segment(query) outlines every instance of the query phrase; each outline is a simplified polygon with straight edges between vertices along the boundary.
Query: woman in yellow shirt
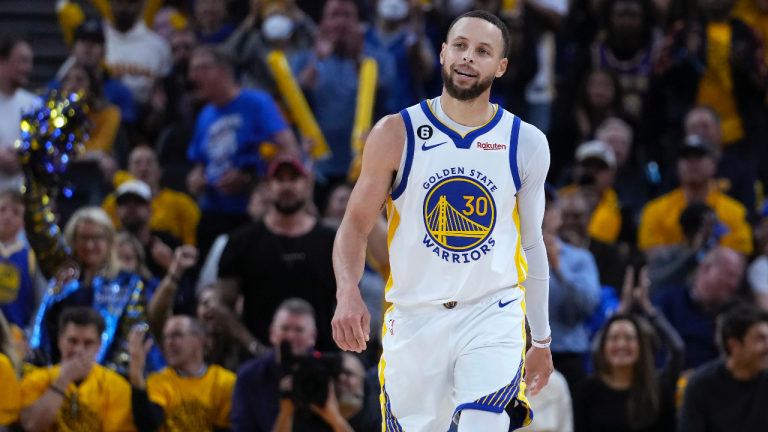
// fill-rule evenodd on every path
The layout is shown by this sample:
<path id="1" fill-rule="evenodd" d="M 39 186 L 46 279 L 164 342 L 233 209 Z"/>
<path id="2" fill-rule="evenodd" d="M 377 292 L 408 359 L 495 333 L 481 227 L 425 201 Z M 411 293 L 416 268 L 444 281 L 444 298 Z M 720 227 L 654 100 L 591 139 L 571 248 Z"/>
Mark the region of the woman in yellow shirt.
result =
<path id="1" fill-rule="evenodd" d="M 12 424 L 18 421 L 21 405 L 20 389 L 18 379 L 20 372 L 20 364 L 16 356 L 16 349 L 13 337 L 8 323 L 4 317 L 2 311 L 0 311 L 0 422 L 0 427 Z"/>

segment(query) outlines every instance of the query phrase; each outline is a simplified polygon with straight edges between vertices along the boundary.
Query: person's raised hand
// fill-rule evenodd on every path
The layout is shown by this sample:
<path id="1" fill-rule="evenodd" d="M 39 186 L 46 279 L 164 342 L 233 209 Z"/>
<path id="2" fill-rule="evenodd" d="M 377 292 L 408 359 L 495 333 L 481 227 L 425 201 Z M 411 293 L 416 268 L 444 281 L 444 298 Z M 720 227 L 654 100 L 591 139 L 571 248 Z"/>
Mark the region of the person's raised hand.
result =
<path id="1" fill-rule="evenodd" d="M 186 183 L 188 191 L 192 196 L 198 196 L 204 191 L 208 184 L 208 181 L 206 176 L 204 167 L 202 165 L 198 165 L 192 170 L 190 172 L 187 177 Z"/>
<path id="2" fill-rule="evenodd" d="M 156 263 L 160 265 L 163 269 L 168 270 L 173 260 L 174 253 L 172 249 L 164 243 L 158 237 L 154 237 L 151 245 L 150 252 L 153 259 Z"/>
<path id="3" fill-rule="evenodd" d="M 341 414 L 337 397 L 335 391 L 335 386 L 333 381 L 330 381 L 328 387 L 328 396 L 324 405 L 322 408 L 315 405 L 310 406 L 311 410 L 331 426 L 337 425 L 345 420 Z"/>
<path id="4" fill-rule="evenodd" d="M 525 372 L 524 379 L 532 396 L 536 396 L 547 384 L 550 377 L 554 370 L 551 352 L 549 347 L 543 348 L 532 346 L 526 354 L 525 363 Z M 551 339 L 551 335 L 546 341 L 536 341 L 542 343 L 548 343 Z"/>
<path id="5" fill-rule="evenodd" d="M 168 271 L 179 279 L 185 271 L 192 267 L 197 263 L 198 255 L 198 251 L 196 247 L 191 245 L 183 245 L 176 248 L 173 253 L 173 257 L 170 265 Z"/>
<path id="6" fill-rule="evenodd" d="M 143 390 L 146 385 L 143 378 L 143 374 L 146 364 L 146 358 L 153 344 L 153 339 L 146 339 L 148 326 L 144 325 L 136 325 L 131 330 L 128 337 L 129 352 L 130 358 L 130 380 L 132 385 Z"/>
<path id="7" fill-rule="evenodd" d="M 634 304 L 634 299 L 632 293 L 634 286 L 634 281 L 635 277 L 634 269 L 631 265 L 626 267 L 624 281 L 622 286 L 620 303 L 617 309 L 617 313 L 625 313 L 629 312 L 632 308 Z"/>
<path id="8" fill-rule="evenodd" d="M 60 365 L 59 378 L 64 382 L 62 387 L 66 387 L 70 383 L 84 380 L 89 374 L 95 364 L 95 358 L 92 352 L 86 351 L 62 360 Z"/>
<path id="9" fill-rule="evenodd" d="M 251 181 L 251 176 L 242 170 L 237 168 L 228 168 L 217 180 L 215 185 L 220 191 L 226 195 L 232 195 L 241 192 L 244 187 Z"/>
<path id="10" fill-rule="evenodd" d="M 337 306 L 334 317 L 332 321 L 333 335 L 334 340 L 341 349 L 347 351 L 353 351 L 359 353 L 366 349 L 370 334 L 370 324 L 371 316 L 365 304 L 357 287 L 337 292 Z"/>

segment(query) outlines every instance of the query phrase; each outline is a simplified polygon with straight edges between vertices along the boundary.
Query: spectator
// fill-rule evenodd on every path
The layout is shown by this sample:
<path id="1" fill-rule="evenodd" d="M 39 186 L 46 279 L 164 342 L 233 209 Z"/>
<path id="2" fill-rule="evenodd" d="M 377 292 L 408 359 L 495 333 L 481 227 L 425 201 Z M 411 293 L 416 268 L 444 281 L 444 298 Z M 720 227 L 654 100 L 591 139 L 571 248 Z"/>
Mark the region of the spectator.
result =
<path id="1" fill-rule="evenodd" d="M 197 317 L 205 325 L 207 338 L 206 344 L 207 350 L 206 358 L 210 364 L 217 364 L 231 371 L 235 372 L 241 364 L 254 357 L 260 357 L 265 354 L 267 350 L 266 346 L 259 343 L 241 322 L 237 313 L 232 305 L 222 303 L 220 289 L 214 284 L 203 289 L 198 296 Z"/>
<path id="2" fill-rule="evenodd" d="M 149 375 L 145 381 L 144 374 L 146 357 L 152 341 L 145 341 L 146 329 L 133 329 L 129 338 L 131 358 L 131 398 L 134 423 L 139 432 L 154 432 L 162 428 L 169 430 L 194 430 L 201 431 L 230 430 L 231 397 L 236 378 L 235 374 L 217 365 L 208 365 L 204 360 L 205 329 L 202 323 L 188 316 L 179 316 L 169 319 L 163 330 L 163 350 L 169 366 L 159 372 Z"/>
<path id="3" fill-rule="evenodd" d="M 33 321 L 34 312 L 39 301 L 35 288 L 35 256 L 30 247 L 19 240 L 19 234 L 23 231 L 24 223 L 24 203 L 23 196 L 19 191 L 12 189 L 0 190 L 0 275 L 4 275 L 0 280 L 0 309 L 9 321 L 22 329 L 28 327 Z"/>
<path id="4" fill-rule="evenodd" d="M 721 237 L 719 244 L 736 250 L 745 254 L 751 254 L 753 249 L 751 229 L 746 220 L 746 210 L 743 205 L 719 191 L 713 185 L 716 163 L 712 148 L 708 142 L 696 137 L 689 137 L 682 144 L 678 152 L 677 170 L 681 186 L 669 193 L 649 202 L 643 212 L 638 234 L 638 245 L 651 261 L 661 247 L 681 242 L 684 236 L 679 221 L 681 213 L 690 203 L 704 202 L 716 212 L 719 220 L 728 227 L 729 232 Z"/>
<path id="5" fill-rule="evenodd" d="M 150 290 L 154 290 L 159 280 L 150 271 L 146 265 L 146 257 L 143 245 L 139 242 L 137 238 L 130 233 L 126 232 L 120 232 L 116 238 L 117 250 L 118 258 L 121 264 L 121 269 L 139 275 Z"/>
<path id="6" fill-rule="evenodd" d="M 366 33 L 366 44 L 373 48 L 388 52 L 394 60 L 396 69 L 398 73 L 398 79 L 394 81 L 392 88 L 390 112 L 398 112 L 418 103 L 426 98 L 425 82 L 434 76 L 437 58 L 425 33 L 426 29 L 421 4 L 417 2 L 406 0 L 378 0 L 377 7 L 377 18 L 374 26 L 370 27 Z"/>
<path id="7" fill-rule="evenodd" d="M 585 199 L 592 213 L 589 226 L 589 233 L 591 237 L 606 243 L 613 243 L 617 241 L 625 224 L 631 224 L 631 220 L 627 221 L 622 214 L 621 204 L 613 187 L 616 173 L 616 160 L 614 152 L 606 143 L 599 141 L 589 141 L 579 146 L 576 152 L 576 163 L 573 173 L 573 184 L 561 190 L 561 195 L 567 195 L 576 191 L 580 191 Z"/>
<path id="8" fill-rule="evenodd" d="M 21 424 L 25 431 L 40 432 L 54 430 L 80 430 L 123 431 L 132 429 L 130 386 L 119 374 L 98 364 L 95 359 L 99 352 L 106 326 L 105 319 L 95 310 L 84 306 L 65 309 L 60 318 L 58 343 L 61 354 L 61 363 L 49 368 L 41 368 L 25 376 L 21 384 Z"/>
<path id="9" fill-rule="evenodd" d="M 656 254 L 649 264 L 649 277 L 651 281 L 651 293 L 655 292 L 661 287 L 669 285 L 686 285 L 694 274 L 701 260 L 710 249 L 717 245 L 718 235 L 722 235 L 725 226 L 718 222 L 716 213 L 708 205 L 701 203 L 694 203 L 687 206 L 680 216 L 679 222 L 682 230 L 684 238 L 682 242 L 664 247 Z"/>
<path id="10" fill-rule="evenodd" d="M 85 153 L 80 155 L 80 159 L 98 161 L 107 181 L 112 178 L 117 169 L 116 161 L 111 157 L 120 126 L 121 118 L 120 109 L 116 106 L 109 104 L 104 98 L 102 85 L 94 70 L 75 63 L 62 78 L 61 88 L 64 93 L 82 93 L 82 100 L 87 109 L 87 116 L 92 125 L 88 135 L 89 139 L 84 142 Z"/>
<path id="11" fill-rule="evenodd" d="M 0 189 L 14 187 L 19 188 L 22 184 L 21 169 L 14 146 L 15 141 L 21 138 L 20 122 L 22 113 L 31 107 L 32 102 L 35 96 L 22 88 L 28 85 L 33 66 L 33 54 L 31 46 L 26 42 L 16 37 L 2 36 L 0 40 L 0 110 L 3 114 L 0 118 Z"/>
<path id="12" fill-rule="evenodd" d="M 616 173 L 613 187 L 622 206 L 631 217 L 635 227 L 639 221 L 642 210 L 649 198 L 649 184 L 644 175 L 644 167 L 633 160 L 633 145 L 634 135 L 632 127 L 622 119 L 615 117 L 606 120 L 599 126 L 595 133 L 596 140 L 606 143 L 614 152 L 616 160 Z"/>
<path id="13" fill-rule="evenodd" d="M 141 106 L 148 105 L 152 88 L 156 79 L 160 79 L 168 75 L 171 69 L 171 53 L 167 42 L 147 27 L 142 17 L 142 11 L 144 7 L 145 0 L 112 0 L 110 4 L 112 14 L 114 18 L 114 26 L 110 25 L 106 26 L 106 61 L 111 71 L 131 90 L 135 102 Z"/>
<path id="14" fill-rule="evenodd" d="M 714 432 L 737 431 L 756 431 L 764 429 L 768 421 L 768 410 L 764 409 L 768 404 L 768 312 L 749 306 L 745 306 L 733 310 L 721 318 L 719 329 L 719 337 L 726 358 L 715 360 L 699 368 L 689 380 L 685 391 L 679 419 L 678 431 L 687 432 L 710 431 Z"/>
<path id="15" fill-rule="evenodd" d="M 717 247 L 708 253 L 701 263 L 691 284 L 687 286 L 669 286 L 661 288 L 654 296 L 653 304 L 665 316 L 682 338 L 685 344 L 685 369 L 694 368 L 718 357 L 718 352 L 715 342 L 715 315 L 738 301 L 736 293 L 743 276 L 745 261 L 744 257 L 736 251 L 723 247 Z"/>
<path id="16" fill-rule="evenodd" d="M 64 353 L 59 352 L 55 342 L 63 328 L 59 328 L 59 318 L 64 308 L 75 306 L 87 306 L 99 311 L 107 318 L 108 323 L 99 339 L 100 343 L 96 350 L 98 362 L 118 372 L 127 372 L 126 346 L 127 328 L 148 319 L 146 308 L 146 290 L 140 276 L 121 270 L 117 255 L 116 232 L 107 215 L 100 208 L 84 207 L 77 211 L 69 220 L 63 234 L 54 223 L 40 227 L 35 219 L 41 219 L 39 208 L 46 209 L 33 185 L 26 192 L 25 219 L 27 235 L 33 247 L 43 247 L 46 254 L 37 256 L 44 277 L 51 279 L 52 287 L 47 290 L 36 316 L 30 346 L 43 355 L 42 361 L 46 363 L 58 363 Z"/>
<path id="17" fill-rule="evenodd" d="M 21 394 L 18 380 L 21 370 L 21 366 L 16 354 L 16 349 L 8 323 L 0 310 L 0 380 L 3 384 L 2 392 L 0 390 L 0 430 L 5 430 L 4 426 L 17 423 L 21 409 Z"/>
<path id="18" fill-rule="evenodd" d="M 568 112 L 551 131 L 553 150 L 558 150 L 552 152 L 556 157 L 550 170 L 555 176 L 572 161 L 572 156 L 577 146 L 586 141 L 594 139 L 597 128 L 608 119 L 614 117 L 625 118 L 623 111 L 621 89 L 617 77 L 607 70 L 601 69 L 596 69 L 587 74 L 580 87 L 574 107 L 569 107 Z"/>
<path id="19" fill-rule="evenodd" d="M 152 214 L 152 197 L 150 187 L 140 181 L 129 181 L 122 184 L 115 193 L 116 213 L 124 229 L 136 237 L 142 245 L 146 259 L 146 264 L 152 275 L 161 279 L 165 276 L 173 259 L 173 251 L 182 246 L 183 242 L 175 236 L 165 231 L 156 231 L 151 228 L 150 221 Z"/>
<path id="20" fill-rule="evenodd" d="M 725 150 L 740 153 L 745 156 L 762 144 L 765 138 L 761 130 L 761 123 L 765 121 L 764 103 L 768 72 L 763 44 L 759 35 L 745 23 L 732 17 L 731 11 L 734 2 L 730 0 L 717 0 L 699 3 L 701 18 L 676 23 L 668 33 L 655 72 L 661 83 L 657 94 L 662 97 L 656 110 L 658 119 L 649 119 L 649 126 L 658 125 L 669 130 L 672 139 L 679 139 L 684 115 L 695 105 L 705 104 L 715 108 L 722 120 L 722 143 Z"/>
<path id="21" fill-rule="evenodd" d="M 345 181 L 352 161 L 351 140 L 355 113 L 358 84 L 358 68 L 362 56 L 372 57 L 378 64 L 378 84 L 373 122 L 392 111 L 391 93 L 395 79 L 394 61 L 388 53 L 380 51 L 365 39 L 356 1 L 346 0 L 328 0 L 325 5 L 316 43 L 313 49 L 300 52 L 290 60 L 291 66 L 314 114 L 332 153 L 331 157 L 314 165 L 319 187 L 314 199 L 321 204 L 327 196 L 327 188 L 336 183 Z"/>
<path id="22" fill-rule="evenodd" d="M 268 187 L 275 201 L 262 221 L 253 222 L 232 233 L 221 257 L 218 274 L 225 304 L 233 304 L 240 293 L 243 297 L 243 317 L 245 325 L 259 342 L 269 341 L 270 318 L 279 305 L 286 299 L 296 297 L 309 301 L 316 306 L 318 333 L 318 347 L 323 350 L 335 349 L 330 325 L 335 309 L 335 297 L 336 285 L 331 259 L 335 231 L 322 226 L 306 209 L 311 193 L 309 174 L 297 159 L 281 158 L 271 164 L 268 176 Z"/>
<path id="23" fill-rule="evenodd" d="M 630 269 L 626 274 L 620 308 L 604 325 L 593 358 L 596 373 L 577 388 L 574 400 L 575 431 L 643 431 L 654 432 L 673 431 L 675 418 L 675 394 L 677 382 L 683 367 L 684 343 L 674 329 L 652 305 L 649 298 L 649 282 L 646 271 L 640 271 L 639 283 L 635 286 L 634 272 Z M 654 356 L 653 330 L 663 341 L 669 353 L 662 371 L 657 374 Z M 652 325 L 652 329 L 643 318 L 631 312 L 644 314 Z"/>
<path id="24" fill-rule="evenodd" d="M 755 228 L 755 238 L 757 247 L 757 251 L 760 255 L 755 259 L 749 267 L 747 275 L 748 281 L 753 293 L 757 299 L 757 304 L 765 310 L 768 310 L 768 202 L 763 207 L 762 211 L 760 215 L 761 219 L 759 223 Z"/>
<path id="25" fill-rule="evenodd" d="M 718 189 L 740 202 L 747 210 L 750 216 L 756 211 L 755 185 L 756 175 L 753 166 L 731 153 L 722 151 L 722 142 L 723 134 L 720 117 L 716 110 L 706 105 L 701 105 L 692 109 L 685 118 L 685 135 L 697 135 L 710 143 L 717 162 L 717 169 L 715 175 Z"/>
<path id="26" fill-rule="evenodd" d="M 585 322 L 599 306 L 600 300 L 599 274 L 593 257 L 588 251 L 562 242 L 558 235 L 562 222 L 561 206 L 555 195 L 546 190 L 546 205 L 542 227 L 550 271 L 550 298 L 549 302 L 550 324 L 554 336 L 551 348 L 554 367 L 564 375 L 571 390 L 586 377 L 584 362 L 584 354 L 589 350 L 589 340 Z"/>
<path id="27" fill-rule="evenodd" d="M 225 44 L 237 55 L 237 66 L 241 82 L 244 87 L 259 89 L 274 95 L 278 95 L 278 89 L 270 68 L 267 63 L 267 57 L 273 49 L 279 49 L 285 53 L 286 57 L 290 58 L 297 53 L 312 48 L 317 31 L 317 27 L 314 21 L 301 9 L 297 6 L 295 0 L 283 1 L 284 8 L 272 7 L 262 8 L 262 4 L 252 2 L 250 13 Z M 262 24 L 259 28 L 258 23 L 261 19 L 260 14 L 264 17 Z"/>
<path id="28" fill-rule="evenodd" d="M 610 0 L 602 3 L 602 17 L 606 26 L 604 39 L 594 43 L 592 47 L 592 67 L 596 69 L 607 69 L 617 75 L 622 89 L 622 109 L 635 121 L 641 121 L 651 81 L 654 64 L 658 56 L 660 38 L 655 29 L 655 12 L 653 0 Z"/>
<path id="29" fill-rule="evenodd" d="M 316 414 L 324 421 L 325 425 L 318 424 L 313 431 L 321 431 L 332 430 L 336 432 L 375 432 L 381 430 L 382 419 L 380 407 L 376 400 L 376 396 L 379 392 L 377 375 L 367 375 L 375 377 L 376 385 L 367 378 L 362 362 L 353 353 L 343 353 L 341 374 L 329 387 L 329 395 L 324 407 L 313 405 L 310 410 Z M 289 397 L 283 396 L 280 401 L 280 409 L 273 432 L 289 432 L 298 430 L 293 426 L 295 417 L 302 415 Z M 284 378 L 281 382 L 281 390 L 290 391 L 291 383 L 290 378 Z"/>
<path id="30" fill-rule="evenodd" d="M 561 197 L 562 219 L 562 226 L 559 231 L 559 235 L 564 242 L 574 247 L 588 250 L 593 256 L 598 269 L 601 285 L 613 287 L 618 292 L 623 283 L 623 276 L 622 269 L 626 267 L 625 260 L 617 246 L 599 241 L 590 236 L 588 230 L 590 223 L 590 212 L 587 202 L 582 193 L 578 191 Z"/>
<path id="31" fill-rule="evenodd" d="M 200 211 L 195 202 L 186 194 L 161 187 L 162 170 L 156 154 L 152 149 L 146 146 L 138 146 L 130 153 L 128 161 L 128 174 L 149 186 L 151 193 L 152 214 L 149 223 L 151 229 L 157 231 L 165 231 L 180 239 L 184 244 L 195 245 L 197 225 L 200 218 Z M 121 227 L 119 218 L 117 216 L 117 207 L 114 194 L 110 194 L 103 202 L 102 207 L 109 215 L 117 228 Z"/>
<path id="32" fill-rule="evenodd" d="M 293 420 L 293 431 L 347 431 L 364 432 L 381 430 L 381 418 L 376 396 L 378 392 L 372 387 L 378 387 L 377 376 L 366 377 L 361 363 L 352 354 L 344 354 L 341 374 L 332 387 L 336 389 L 326 406 L 312 409 L 313 413 L 293 416 L 294 408 L 289 399 L 280 399 L 280 387 L 287 388 L 284 378 L 287 373 L 280 365 L 280 350 L 276 349 L 262 358 L 249 361 L 240 368 L 232 402 L 232 415 L 233 431 L 267 432 L 272 431 L 291 431 L 285 424 Z M 312 354 L 317 332 L 314 321 L 313 307 L 305 301 L 293 298 L 285 301 L 277 309 L 270 330 L 270 341 L 275 348 L 285 342 L 289 343 L 292 353 L 298 356 Z"/>
<path id="33" fill-rule="evenodd" d="M 249 198 L 248 186 L 254 176 L 264 175 L 264 162 L 259 153 L 259 145 L 265 141 L 271 141 L 279 145 L 282 151 L 289 154 L 299 154 L 295 137 L 284 121 L 273 100 L 261 91 L 240 89 L 235 80 L 232 57 L 221 48 L 201 47 L 194 52 L 190 65 L 190 80 L 194 84 L 196 97 L 209 102 L 197 118 L 195 133 L 187 153 L 188 159 L 196 165 L 188 177 L 187 182 L 190 193 L 194 196 L 200 196 L 201 218 L 198 228 L 197 242 L 202 256 L 206 255 L 217 236 L 245 224 L 250 220 L 246 212 Z"/>
<path id="34" fill-rule="evenodd" d="M 228 22 L 227 0 L 197 0 L 194 4 L 194 15 L 197 26 L 197 36 L 202 44 L 218 44 L 226 41 L 235 29 L 233 25 Z"/>
<path id="35" fill-rule="evenodd" d="M 175 313 L 193 314 L 195 309 L 195 297 L 192 283 L 184 276 L 185 272 L 196 264 L 198 255 L 196 249 L 188 244 L 177 248 L 173 252 L 173 257 L 167 272 L 157 286 L 148 305 L 150 328 L 159 340 L 163 336 L 159 333 L 164 327 L 167 320 Z"/>
<path id="36" fill-rule="evenodd" d="M 97 75 L 103 86 L 104 99 L 110 104 L 117 106 L 120 110 L 122 122 L 132 124 L 137 120 L 135 104 L 130 90 L 122 82 L 112 77 L 106 69 L 105 60 L 106 51 L 104 30 L 101 21 L 96 19 L 86 19 L 75 29 L 73 38 L 71 55 L 62 66 L 54 79 L 48 82 L 47 87 L 53 89 L 59 89 L 61 85 L 61 80 L 71 67 L 76 63 L 96 71 Z"/>

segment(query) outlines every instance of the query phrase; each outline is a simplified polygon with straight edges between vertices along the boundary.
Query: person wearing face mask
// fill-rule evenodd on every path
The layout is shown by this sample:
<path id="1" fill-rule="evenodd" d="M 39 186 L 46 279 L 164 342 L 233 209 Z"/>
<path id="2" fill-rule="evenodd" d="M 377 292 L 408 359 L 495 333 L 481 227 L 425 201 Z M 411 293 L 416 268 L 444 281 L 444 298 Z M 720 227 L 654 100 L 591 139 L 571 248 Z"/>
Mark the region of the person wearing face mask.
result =
<path id="1" fill-rule="evenodd" d="M 241 83 L 244 87 L 260 89 L 274 95 L 278 94 L 277 86 L 267 62 L 268 55 L 275 49 L 280 49 L 289 58 L 295 54 L 311 47 L 317 32 L 317 27 L 313 20 L 299 8 L 293 0 L 284 1 L 284 8 L 280 8 L 274 4 L 262 10 L 263 5 L 258 2 L 252 2 L 252 9 L 250 14 L 228 39 L 225 44 L 237 57 L 237 67 Z M 260 29 L 256 24 L 261 21 Z"/>
<path id="2" fill-rule="evenodd" d="M 392 89 L 392 111 L 399 111 L 408 107 L 423 99 L 426 95 L 424 85 L 433 75 L 437 58 L 427 38 L 421 2 L 412 0 L 379 0 L 377 7 L 378 16 L 373 27 L 366 32 L 366 42 L 371 45 L 387 52 L 394 58 L 396 67 L 399 73 Z"/>
<path id="3" fill-rule="evenodd" d="M 598 431 L 603 432 L 623 432 L 627 431 L 660 432 L 673 431 L 675 418 L 675 396 L 676 384 L 682 370 L 684 346 L 680 337 L 674 329 L 653 306 L 648 297 L 648 281 L 645 271 L 641 271 L 639 284 L 635 285 L 634 272 L 629 268 L 624 283 L 622 301 L 617 314 L 608 319 L 597 338 L 593 354 L 595 373 L 574 390 L 574 432 Z M 663 370 L 657 371 L 654 359 L 655 346 L 650 332 L 654 330 L 669 351 Z"/>

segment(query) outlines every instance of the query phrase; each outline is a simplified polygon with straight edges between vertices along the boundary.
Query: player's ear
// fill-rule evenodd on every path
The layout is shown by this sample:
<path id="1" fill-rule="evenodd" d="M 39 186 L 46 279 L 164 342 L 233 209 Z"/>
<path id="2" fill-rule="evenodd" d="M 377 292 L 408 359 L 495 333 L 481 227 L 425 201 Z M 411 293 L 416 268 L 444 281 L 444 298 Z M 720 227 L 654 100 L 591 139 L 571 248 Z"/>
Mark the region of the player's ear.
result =
<path id="1" fill-rule="evenodd" d="M 444 65 L 444 59 L 445 55 L 446 45 L 444 42 L 442 45 L 441 51 L 439 55 L 440 64 L 443 65 Z"/>
<path id="2" fill-rule="evenodd" d="M 508 59 L 507 58 L 503 58 L 499 64 L 499 65 L 495 74 L 495 77 L 498 78 L 502 76 L 505 72 L 507 68 L 508 63 Z"/>

